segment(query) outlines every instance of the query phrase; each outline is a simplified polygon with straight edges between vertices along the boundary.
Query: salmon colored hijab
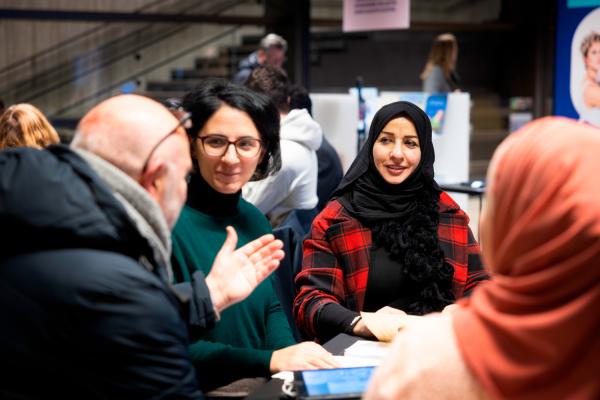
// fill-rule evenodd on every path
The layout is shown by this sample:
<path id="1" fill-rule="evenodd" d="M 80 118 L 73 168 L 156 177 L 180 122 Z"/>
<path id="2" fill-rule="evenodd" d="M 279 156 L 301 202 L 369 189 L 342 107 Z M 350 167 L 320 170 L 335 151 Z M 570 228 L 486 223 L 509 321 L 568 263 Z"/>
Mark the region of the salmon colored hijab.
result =
<path id="1" fill-rule="evenodd" d="M 542 399 L 600 399 L 600 130 L 565 118 L 545 118 L 529 124 L 506 139 L 497 150 L 490 165 L 488 200 L 481 227 L 483 256 L 492 274 L 492 280 L 478 288 L 470 299 L 465 300 L 453 315 L 455 332 L 464 360 L 489 394 L 497 398 Z"/>

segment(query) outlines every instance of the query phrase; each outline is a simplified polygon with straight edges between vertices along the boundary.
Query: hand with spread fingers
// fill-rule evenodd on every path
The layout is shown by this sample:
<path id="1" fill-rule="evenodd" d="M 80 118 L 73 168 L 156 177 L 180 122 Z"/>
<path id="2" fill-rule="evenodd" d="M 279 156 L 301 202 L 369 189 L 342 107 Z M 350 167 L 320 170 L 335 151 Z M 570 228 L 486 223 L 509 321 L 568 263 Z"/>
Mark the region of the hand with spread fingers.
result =
<path id="1" fill-rule="evenodd" d="M 264 235 L 236 250 L 237 238 L 236 230 L 229 226 L 227 230 L 227 237 L 216 257 L 211 270 L 206 278 L 206 282 L 211 294 L 213 305 L 219 312 L 231 305 L 243 300 L 267 277 L 279 266 L 280 260 L 284 258 L 283 244 L 280 240 L 276 240 L 272 234 Z"/>

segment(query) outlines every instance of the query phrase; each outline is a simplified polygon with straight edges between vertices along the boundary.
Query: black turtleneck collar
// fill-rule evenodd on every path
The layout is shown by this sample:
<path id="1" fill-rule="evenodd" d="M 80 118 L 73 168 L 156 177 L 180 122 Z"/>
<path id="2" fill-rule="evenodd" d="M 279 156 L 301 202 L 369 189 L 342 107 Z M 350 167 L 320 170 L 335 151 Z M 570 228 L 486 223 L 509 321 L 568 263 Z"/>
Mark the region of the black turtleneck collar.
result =
<path id="1" fill-rule="evenodd" d="M 233 194 L 224 194 L 217 191 L 210 186 L 203 178 L 200 173 L 194 173 L 188 186 L 187 205 L 205 214 L 217 216 L 230 216 L 238 214 L 238 205 L 241 194 L 241 190 Z"/>

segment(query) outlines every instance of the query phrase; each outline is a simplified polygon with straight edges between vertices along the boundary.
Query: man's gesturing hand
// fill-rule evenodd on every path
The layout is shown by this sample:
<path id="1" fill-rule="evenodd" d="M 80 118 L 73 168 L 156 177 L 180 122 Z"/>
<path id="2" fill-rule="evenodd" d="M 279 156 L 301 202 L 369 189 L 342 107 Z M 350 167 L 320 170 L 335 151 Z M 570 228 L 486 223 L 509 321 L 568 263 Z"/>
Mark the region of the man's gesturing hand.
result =
<path id="1" fill-rule="evenodd" d="M 284 258 L 283 244 L 280 240 L 276 240 L 272 234 L 265 235 L 235 250 L 238 238 L 234 229 L 228 225 L 226 239 L 215 259 L 210 272 L 206 278 L 206 283 L 209 288 L 214 307 L 220 312 L 227 307 L 244 299 L 271 273 L 279 266 L 279 261 Z"/>

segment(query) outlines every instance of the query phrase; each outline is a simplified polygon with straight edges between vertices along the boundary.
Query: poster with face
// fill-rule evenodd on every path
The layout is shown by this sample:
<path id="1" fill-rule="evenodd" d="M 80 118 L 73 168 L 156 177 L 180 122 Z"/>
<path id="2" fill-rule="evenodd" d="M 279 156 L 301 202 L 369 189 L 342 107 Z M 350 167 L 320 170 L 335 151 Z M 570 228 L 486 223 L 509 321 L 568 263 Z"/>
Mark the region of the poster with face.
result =
<path id="1" fill-rule="evenodd" d="M 557 0 L 557 17 L 554 90 L 554 114 L 581 120 L 596 126 L 600 127 L 600 14 L 600 0 Z"/>
<path id="2" fill-rule="evenodd" d="M 580 120 L 587 122 L 596 126 L 600 127 L 600 7 L 588 13 L 581 21 L 574 32 L 571 44 L 571 59 L 570 92 L 571 100 Z"/>

